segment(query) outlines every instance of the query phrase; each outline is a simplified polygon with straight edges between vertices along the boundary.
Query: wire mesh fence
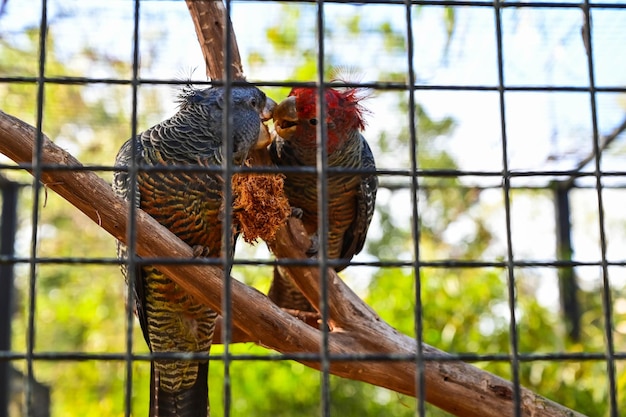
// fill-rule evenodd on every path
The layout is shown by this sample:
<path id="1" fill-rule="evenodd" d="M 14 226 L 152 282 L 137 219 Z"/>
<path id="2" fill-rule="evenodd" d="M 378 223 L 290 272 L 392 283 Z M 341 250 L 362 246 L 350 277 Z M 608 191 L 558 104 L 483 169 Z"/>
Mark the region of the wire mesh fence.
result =
<path id="1" fill-rule="evenodd" d="M 30 164 L 1 160 L 3 216 L 1 254 L 4 329 L 0 338 L 0 415 L 147 415 L 150 359 L 210 359 L 209 384 L 212 415 L 450 415 L 430 405 L 426 365 L 462 359 L 512 382 L 510 415 L 525 415 L 522 386 L 588 416 L 620 415 L 624 405 L 625 246 L 623 144 L 626 115 L 624 102 L 626 58 L 620 52 L 626 40 L 626 3 L 619 2 L 343 1 L 295 2 L 226 1 L 248 79 L 279 103 L 294 86 L 331 86 L 334 68 L 343 67 L 343 86 L 367 89 L 367 126 L 364 132 L 376 158 L 379 187 L 376 210 L 365 248 L 340 276 L 388 323 L 413 338 L 418 347 L 415 353 L 332 352 L 333 331 L 322 325 L 317 352 L 280 353 L 247 343 L 214 345 L 210 355 L 149 353 L 135 317 L 133 294 L 124 284 L 112 237 L 42 184 L 42 177 L 53 171 L 92 171 L 111 182 L 115 154 L 123 142 L 175 113 L 178 90 L 191 82 L 203 89 L 214 84 L 231 88 L 238 83 L 229 76 L 213 84 L 204 78 L 204 61 L 188 11 L 182 1 L 125 1 L 103 4 L 43 1 L 34 10 L 8 0 L 0 13 L 0 85 L 3 111 L 21 118 L 78 158 L 86 166 L 44 165 L 41 134 Z M 146 263 L 220 265 L 235 278 L 267 294 L 274 265 L 303 262 L 274 258 L 261 241 L 251 247 L 240 240 L 234 258 L 192 259 L 129 257 L 129 268 Z M 399 363 L 416 370 L 415 392 L 399 394 L 367 384 L 333 377 L 333 363 Z M 328 279 L 328 226 L 334 221 L 321 203 L 318 257 L 306 261 Z M 224 323 L 232 323 L 238 314 L 230 284 L 221 293 Z M 320 280 L 320 322 L 331 321 L 328 282 Z M 324 180 L 335 173 L 322 146 L 313 174 Z M 227 179 L 242 170 L 227 163 L 216 169 Z M 219 341 L 237 339 L 237 328 L 225 325 Z M 424 342 L 452 354 L 444 358 L 421 349 Z M 137 246 L 136 224 L 129 221 L 129 247 Z M 320 143 L 327 141 L 331 127 L 323 123 L 318 128 Z M 223 221 L 230 230 L 232 207 L 225 203 Z M 50 410 L 41 410 L 47 387 L 51 390 Z M 326 181 L 319 181 L 318 195 L 329 196 Z M 319 372 L 292 361 L 317 363 Z M 145 168 L 132 165 L 127 169 L 135 176 Z M 232 45 L 225 45 L 226 57 L 232 60 Z M 232 135 L 232 124 L 224 124 L 225 136 Z M 24 377 L 8 377 L 16 368 Z"/>

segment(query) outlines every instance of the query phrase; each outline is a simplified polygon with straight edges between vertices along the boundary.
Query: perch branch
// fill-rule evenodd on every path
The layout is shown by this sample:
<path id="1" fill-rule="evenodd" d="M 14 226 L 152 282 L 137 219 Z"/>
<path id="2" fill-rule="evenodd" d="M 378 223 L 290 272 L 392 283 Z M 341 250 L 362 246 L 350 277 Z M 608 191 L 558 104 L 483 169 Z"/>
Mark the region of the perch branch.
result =
<path id="1" fill-rule="evenodd" d="M 508 381 L 460 361 L 428 361 L 424 363 L 426 401 L 455 415 L 471 417 L 514 416 L 513 385 Z M 126 243 L 128 204 L 116 197 L 107 183 L 91 171 L 67 169 L 83 167 L 80 162 L 42 135 L 41 181 L 117 239 Z M 416 355 L 417 345 L 414 339 L 400 333 L 384 322 L 351 291 L 333 272 L 328 270 L 332 321 L 344 327 L 336 326 L 329 335 L 328 346 L 330 355 L 351 354 L 386 354 Z M 260 292 L 232 279 L 232 320 L 235 325 L 249 335 L 255 335 L 257 343 L 283 353 L 318 353 L 321 345 L 320 332 L 281 310 Z M 414 361 L 351 361 L 331 360 L 330 372 L 336 375 L 370 383 L 412 396 L 417 392 L 417 368 Z M 223 285 L 222 272 L 219 268 L 205 265 L 176 265 L 169 263 L 158 267 L 193 296 L 217 311 L 222 312 L 221 296 Z M 136 219 L 136 251 L 141 257 L 188 259 L 194 257 L 191 248 L 145 213 L 138 209 Z M 36 129 L 21 120 L 0 111 L 0 152 L 30 170 L 35 147 Z M 298 219 L 290 219 L 278 233 L 272 247 L 279 256 L 304 259 L 308 244 L 303 237 L 306 233 Z M 524 388 L 520 388 L 522 416 L 583 416 L 578 413 L 544 398 Z M 317 268 L 289 267 L 290 272 L 300 274 L 298 282 L 310 283 L 302 286 L 310 299 L 316 298 L 307 288 L 319 279 Z M 449 355 L 425 344 L 422 350 L 426 356 L 450 359 Z M 321 369 L 320 361 L 300 361 L 316 369 Z M 63 170 L 53 170 L 50 166 L 62 166 Z"/>
<path id="2" fill-rule="evenodd" d="M 226 59 L 225 52 L 226 40 L 225 31 L 228 21 L 224 4 L 221 0 L 186 0 L 194 25 L 203 55 L 205 59 L 207 76 L 211 79 L 224 79 L 223 72 L 226 67 Z M 231 66 L 233 79 L 238 80 L 242 80 L 245 78 L 234 31 L 230 25 Z"/>

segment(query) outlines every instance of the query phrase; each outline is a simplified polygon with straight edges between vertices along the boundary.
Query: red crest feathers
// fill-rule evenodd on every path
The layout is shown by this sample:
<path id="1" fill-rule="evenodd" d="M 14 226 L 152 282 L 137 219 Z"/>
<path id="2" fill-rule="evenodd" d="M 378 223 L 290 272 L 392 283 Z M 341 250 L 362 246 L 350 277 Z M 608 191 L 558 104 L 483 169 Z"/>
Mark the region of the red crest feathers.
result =
<path id="1" fill-rule="evenodd" d="M 364 93 L 364 89 L 349 87 L 342 88 L 338 87 L 328 87 L 325 93 L 327 112 L 327 123 L 331 124 L 336 128 L 341 128 L 350 130 L 354 129 L 363 130 L 365 126 L 364 116 L 368 111 L 360 102 L 368 96 Z M 292 89 L 289 95 L 296 97 L 296 105 L 298 114 L 301 119 L 310 119 L 316 117 L 316 110 L 318 94 L 317 89 L 312 87 L 301 87 Z"/>

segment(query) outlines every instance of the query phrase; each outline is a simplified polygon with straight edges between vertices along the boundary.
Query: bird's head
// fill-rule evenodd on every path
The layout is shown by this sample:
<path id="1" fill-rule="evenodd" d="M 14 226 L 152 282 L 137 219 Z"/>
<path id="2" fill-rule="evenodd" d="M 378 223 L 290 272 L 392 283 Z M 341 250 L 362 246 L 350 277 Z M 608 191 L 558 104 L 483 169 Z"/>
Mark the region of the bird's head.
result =
<path id="1" fill-rule="evenodd" d="M 252 85 L 234 86 L 230 89 L 232 106 L 230 112 L 232 122 L 233 156 L 233 162 L 238 165 L 243 163 L 251 150 L 267 147 L 271 141 L 271 136 L 265 123 L 271 120 L 276 103 L 258 88 Z M 181 110 L 190 109 L 199 117 L 198 123 L 202 124 L 206 123 L 208 130 L 219 130 L 218 137 L 222 137 L 224 130 L 224 122 L 223 118 L 226 111 L 225 89 L 221 87 L 214 87 L 202 90 L 189 89 L 181 99 Z"/>
<path id="2" fill-rule="evenodd" d="M 273 117 L 276 133 L 286 141 L 297 141 L 302 144 L 314 145 L 316 140 L 316 130 L 319 122 L 317 113 L 318 89 L 310 87 L 293 88 L 288 97 L 276 106 Z M 328 136 L 327 145 L 330 153 L 352 134 L 361 130 L 365 127 L 364 114 L 366 110 L 360 103 L 364 96 L 358 88 L 327 88 L 325 92 L 326 114 L 325 121 L 327 125 Z"/>
<path id="3" fill-rule="evenodd" d="M 274 109 L 277 103 L 260 90 L 253 86 L 246 86 L 244 87 L 233 87 L 232 91 L 233 97 L 233 152 L 234 162 L 239 165 L 243 163 L 246 159 L 249 151 L 267 147 L 271 142 L 271 136 L 267 126 L 265 123 L 272 119 Z"/>

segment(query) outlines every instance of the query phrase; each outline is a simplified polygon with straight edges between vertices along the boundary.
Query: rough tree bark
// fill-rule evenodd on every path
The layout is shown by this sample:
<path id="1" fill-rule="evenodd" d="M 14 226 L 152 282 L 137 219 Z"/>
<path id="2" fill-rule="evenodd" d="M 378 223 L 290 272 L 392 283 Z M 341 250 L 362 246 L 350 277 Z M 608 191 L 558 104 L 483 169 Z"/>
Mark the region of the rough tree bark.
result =
<path id="1" fill-rule="evenodd" d="M 225 32 L 229 21 L 226 15 L 226 10 L 224 4 L 221 0 L 185 0 L 191 15 L 205 61 L 207 75 L 211 80 L 223 79 L 226 58 L 225 53 Z M 231 53 L 231 58 L 232 78 L 241 80 L 245 78 L 234 31 L 230 25 Z"/>

